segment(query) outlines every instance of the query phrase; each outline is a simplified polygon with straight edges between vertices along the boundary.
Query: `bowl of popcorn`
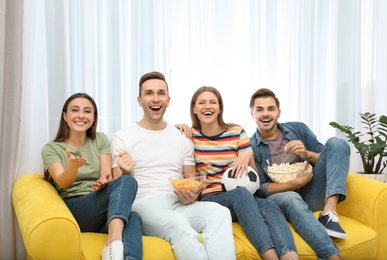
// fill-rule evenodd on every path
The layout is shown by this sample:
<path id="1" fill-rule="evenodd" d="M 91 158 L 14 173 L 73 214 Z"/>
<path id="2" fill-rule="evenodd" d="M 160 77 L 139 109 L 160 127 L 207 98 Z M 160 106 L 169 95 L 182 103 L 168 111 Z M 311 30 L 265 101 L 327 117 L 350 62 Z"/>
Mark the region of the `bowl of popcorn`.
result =
<path id="1" fill-rule="evenodd" d="M 304 163 L 300 159 L 297 155 L 290 153 L 285 154 L 281 154 L 273 156 L 267 160 L 264 169 L 267 174 L 273 182 L 278 183 L 286 183 L 296 178 L 298 172 Z"/>
<path id="2" fill-rule="evenodd" d="M 181 176 L 168 178 L 170 181 L 173 187 L 177 190 L 189 190 L 194 193 L 196 193 L 202 189 L 203 189 L 205 180 L 206 180 L 206 174 L 204 173 L 193 173 L 189 174 L 185 174 Z"/>

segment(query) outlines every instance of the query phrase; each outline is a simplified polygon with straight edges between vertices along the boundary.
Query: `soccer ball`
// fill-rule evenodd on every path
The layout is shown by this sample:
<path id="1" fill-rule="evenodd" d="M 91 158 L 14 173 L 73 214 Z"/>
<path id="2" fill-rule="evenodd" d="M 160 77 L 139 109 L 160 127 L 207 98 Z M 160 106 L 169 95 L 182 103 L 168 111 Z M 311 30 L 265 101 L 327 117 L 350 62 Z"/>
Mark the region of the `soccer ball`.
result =
<path id="1" fill-rule="evenodd" d="M 235 189 L 235 188 L 244 187 L 252 194 L 254 194 L 259 188 L 260 183 L 259 181 L 259 177 L 255 170 L 251 167 L 249 165 L 248 170 L 248 174 L 243 176 L 236 179 L 230 175 L 233 167 L 228 168 L 224 173 L 221 180 L 222 185 L 222 189 L 225 191 L 229 191 Z"/>

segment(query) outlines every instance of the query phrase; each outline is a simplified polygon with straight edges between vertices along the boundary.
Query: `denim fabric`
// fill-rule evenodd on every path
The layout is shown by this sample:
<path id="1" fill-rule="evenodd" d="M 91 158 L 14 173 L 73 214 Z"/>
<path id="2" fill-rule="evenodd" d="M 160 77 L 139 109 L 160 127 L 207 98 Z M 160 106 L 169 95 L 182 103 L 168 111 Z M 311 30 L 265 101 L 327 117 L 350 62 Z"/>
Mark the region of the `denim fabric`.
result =
<path id="1" fill-rule="evenodd" d="M 144 235 L 150 235 L 160 237 L 171 243 L 176 259 L 181 260 L 203 260 L 207 259 L 214 260 L 222 259 L 227 260 L 233 260 L 236 258 L 234 241 L 233 237 L 231 216 L 228 209 L 216 203 L 210 202 L 197 201 L 191 204 L 187 205 L 182 204 L 178 198 L 174 195 L 167 194 L 159 197 L 149 199 L 133 206 L 134 210 L 139 213 L 143 221 L 143 231 Z M 204 243 L 200 243 L 200 232 Z"/>
<path id="2" fill-rule="evenodd" d="M 278 255 L 281 256 L 290 251 L 296 251 L 296 249 L 293 237 L 286 220 L 283 214 L 277 205 L 272 201 L 263 199 L 257 196 L 252 196 L 248 190 L 242 187 L 230 191 L 215 195 L 211 195 L 203 197 L 202 201 L 211 201 L 216 202 L 228 208 L 231 213 L 233 221 L 239 221 L 246 235 L 259 253 L 261 257 L 264 252 L 270 248 L 275 247 Z"/>
<path id="3" fill-rule="evenodd" d="M 295 230 L 308 244 L 316 253 L 320 259 L 326 259 L 335 254 L 340 254 L 339 250 L 328 235 L 323 225 L 317 220 L 312 212 L 308 208 L 308 206 L 298 193 L 291 191 L 278 193 L 269 196 L 267 199 L 275 202 L 280 208 L 287 219 L 293 226 Z"/>
<path id="4" fill-rule="evenodd" d="M 107 226 L 110 220 L 114 218 L 122 218 L 126 223 L 123 231 L 124 259 L 127 260 L 142 259 L 142 235 L 141 226 L 142 224 L 140 216 L 135 212 L 131 211 L 132 204 L 137 192 L 137 181 L 131 176 L 125 175 L 107 184 L 105 188 L 99 191 L 83 196 L 74 198 L 66 199 L 65 202 L 79 225 L 81 232 L 94 232 L 107 233 Z"/>
<path id="5" fill-rule="evenodd" d="M 326 198 L 335 194 L 340 194 L 340 202 L 346 198 L 346 180 L 348 175 L 350 150 L 348 143 L 344 140 L 334 137 L 328 139 L 325 145 L 321 144 L 317 139 L 313 132 L 304 124 L 299 122 L 290 122 L 277 125 L 287 140 L 299 140 L 303 142 L 306 149 L 321 154 L 313 170 L 313 179 L 305 186 L 295 192 L 288 192 L 269 195 L 267 187 L 270 182 L 270 178 L 264 172 L 261 166 L 271 155 L 270 146 L 263 141 L 257 130 L 250 139 L 254 154 L 254 158 L 258 168 L 261 185 L 259 190 L 259 194 L 264 197 L 268 197 L 279 205 L 287 218 L 292 224 L 301 237 L 311 246 L 319 257 L 324 259 L 333 254 L 337 254 L 338 250 L 321 225 L 311 212 L 313 211 L 322 210 L 324 206 Z M 292 199 L 295 195 L 296 199 Z"/>
<path id="6" fill-rule="evenodd" d="M 311 211 L 322 210 L 326 198 L 334 194 L 340 194 L 340 201 L 344 200 L 346 196 L 346 179 L 348 174 L 350 150 L 348 143 L 344 140 L 335 137 L 329 138 L 325 145 L 319 142 L 314 134 L 305 124 L 297 122 L 290 122 L 286 123 L 278 124 L 279 129 L 283 132 L 284 137 L 288 140 L 299 140 L 304 143 L 305 149 L 321 154 L 313 170 L 314 175 L 312 181 L 298 191 L 302 197 L 307 203 Z M 258 168 L 261 186 L 258 193 L 263 197 L 267 197 L 270 195 L 267 190 L 267 187 L 270 182 L 270 178 L 264 172 L 261 166 L 267 159 L 271 157 L 271 153 L 270 146 L 264 142 L 260 136 L 257 130 L 250 139 L 254 154 L 254 158 Z"/>
<path id="7" fill-rule="evenodd" d="M 315 211 L 323 209 L 326 198 L 327 198 L 335 194 L 340 194 L 339 202 L 343 201 L 346 197 L 346 180 L 348 175 L 349 165 L 350 148 L 346 141 L 335 137 L 332 137 L 327 141 L 313 170 L 313 179 L 305 186 L 300 189 L 299 193 L 304 200 L 308 204 L 310 211 Z"/>

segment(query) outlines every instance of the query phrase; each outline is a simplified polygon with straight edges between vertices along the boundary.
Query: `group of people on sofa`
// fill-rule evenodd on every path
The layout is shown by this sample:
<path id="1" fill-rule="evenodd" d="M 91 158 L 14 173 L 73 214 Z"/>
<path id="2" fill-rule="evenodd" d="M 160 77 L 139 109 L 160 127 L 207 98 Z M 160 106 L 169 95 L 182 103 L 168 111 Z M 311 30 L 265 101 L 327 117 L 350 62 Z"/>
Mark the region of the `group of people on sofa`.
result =
<path id="1" fill-rule="evenodd" d="M 198 88 L 192 97 L 190 105 L 192 127 L 183 124 L 173 125 L 165 121 L 164 116 L 170 101 L 168 85 L 162 73 L 153 71 L 143 75 L 140 80 L 137 101 L 144 113 L 142 119 L 115 133 L 110 140 L 105 133 L 97 132 L 98 112 L 95 101 L 87 93 L 76 93 L 69 97 L 63 105 L 59 127 L 55 139 L 43 146 L 42 153 L 46 180 L 52 183 L 74 216 L 82 232 L 99 232 L 108 234 L 106 243 L 101 253 L 102 259 L 142 259 L 142 235 L 157 236 L 170 242 L 177 259 L 235 259 L 235 248 L 231 221 L 238 221 L 262 259 L 299 259 L 293 237 L 286 221 L 291 223 L 296 231 L 311 247 L 321 259 L 340 259 L 340 252 L 329 236 L 346 239 L 345 231 L 340 227 L 335 206 L 346 198 L 346 179 L 348 174 L 350 149 L 346 141 L 331 137 L 323 146 L 305 124 L 298 122 L 279 123 L 280 101 L 270 89 L 258 89 L 251 97 L 250 103 L 251 115 L 257 125 L 257 130 L 250 138 L 241 126 L 225 122 L 223 118 L 224 104 L 220 93 L 216 88 L 206 86 Z M 274 154 L 295 153 L 304 163 L 295 180 L 285 183 L 276 183 L 271 181 L 262 168 L 263 163 Z M 259 172 L 260 188 L 253 196 L 245 187 L 224 192 L 221 183 L 221 176 L 229 167 L 233 167 L 232 174 L 237 178 L 246 173 L 249 166 Z M 168 179 L 193 172 L 206 172 L 206 184 L 203 189 L 195 193 L 188 190 L 174 190 Z M 312 213 L 317 210 L 323 210 L 317 220 Z"/>

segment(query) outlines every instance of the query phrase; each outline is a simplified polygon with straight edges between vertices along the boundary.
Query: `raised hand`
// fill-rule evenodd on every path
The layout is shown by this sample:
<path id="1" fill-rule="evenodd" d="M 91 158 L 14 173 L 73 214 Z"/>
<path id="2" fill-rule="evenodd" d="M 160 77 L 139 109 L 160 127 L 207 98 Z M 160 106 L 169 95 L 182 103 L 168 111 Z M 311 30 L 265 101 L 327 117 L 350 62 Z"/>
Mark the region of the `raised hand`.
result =
<path id="1" fill-rule="evenodd" d="M 120 168 L 122 172 L 122 174 L 129 175 L 134 175 L 134 169 L 135 163 L 133 159 L 126 153 L 128 152 L 121 152 L 119 155 L 119 159 L 117 162 L 117 163 Z"/>
<path id="2" fill-rule="evenodd" d="M 293 140 L 286 144 L 284 148 L 285 151 L 289 151 L 294 153 L 302 157 L 303 158 L 309 158 L 310 156 L 309 152 L 305 147 L 303 143 L 299 140 Z"/>
<path id="3" fill-rule="evenodd" d="M 86 162 L 87 161 L 86 158 L 77 156 L 75 157 L 68 148 L 67 150 L 66 148 L 66 155 L 68 159 L 69 164 L 68 165 L 69 168 L 72 169 L 77 169 L 83 166 Z"/>

